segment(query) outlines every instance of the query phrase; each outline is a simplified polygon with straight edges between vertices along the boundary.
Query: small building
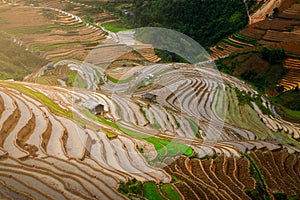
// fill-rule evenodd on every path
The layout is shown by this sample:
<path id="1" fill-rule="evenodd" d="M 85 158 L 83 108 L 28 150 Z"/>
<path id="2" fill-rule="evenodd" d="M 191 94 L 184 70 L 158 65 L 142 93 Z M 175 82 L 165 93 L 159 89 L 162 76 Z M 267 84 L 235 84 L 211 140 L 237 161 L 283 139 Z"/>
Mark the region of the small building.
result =
<path id="1" fill-rule="evenodd" d="M 130 11 L 126 10 L 128 9 L 123 9 L 122 11 L 122 15 L 129 16 L 134 16 L 134 13 Z"/>
<path id="2" fill-rule="evenodd" d="M 53 63 L 49 63 L 46 65 L 46 69 L 49 70 L 55 69 L 54 64 Z"/>
<path id="3" fill-rule="evenodd" d="M 44 6 L 43 11 L 51 11 L 51 8 L 47 7 L 45 7 Z"/>
<path id="4" fill-rule="evenodd" d="M 152 102 L 155 101 L 156 101 L 157 95 L 149 93 L 146 93 L 142 95 L 142 98 L 146 99 Z"/>
<path id="5" fill-rule="evenodd" d="M 147 74 L 145 77 L 145 79 L 151 79 L 155 76 L 152 74 Z"/>
<path id="6" fill-rule="evenodd" d="M 272 14 L 266 14 L 266 17 L 270 19 L 274 19 L 274 15 Z"/>
<path id="7" fill-rule="evenodd" d="M 92 113 L 95 115 L 102 115 L 103 117 L 104 113 L 104 105 L 100 102 L 90 98 L 86 102 L 82 104 L 83 107 L 87 109 Z"/>
<path id="8" fill-rule="evenodd" d="M 61 79 L 61 80 L 66 81 L 68 81 L 68 78 L 65 74 Z"/>
<path id="9" fill-rule="evenodd" d="M 136 77 L 138 77 L 140 73 L 138 72 L 134 72 L 133 76 Z"/>
<path id="10" fill-rule="evenodd" d="M 129 13 L 127 9 L 123 9 L 122 12 L 123 15 L 127 15 Z"/>

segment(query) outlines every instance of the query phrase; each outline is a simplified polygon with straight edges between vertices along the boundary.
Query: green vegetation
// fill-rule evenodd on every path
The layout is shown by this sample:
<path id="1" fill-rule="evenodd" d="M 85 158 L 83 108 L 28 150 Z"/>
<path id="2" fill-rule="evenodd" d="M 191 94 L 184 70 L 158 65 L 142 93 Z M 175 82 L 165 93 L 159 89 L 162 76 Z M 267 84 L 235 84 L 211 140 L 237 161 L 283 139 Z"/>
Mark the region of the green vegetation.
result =
<path id="1" fill-rule="evenodd" d="M 219 156 L 216 154 L 212 154 L 214 155 L 209 156 L 211 155 L 206 155 L 203 157 L 199 159 L 201 160 L 206 160 L 215 159 Z"/>
<path id="2" fill-rule="evenodd" d="M 247 104 L 251 107 L 253 107 L 252 103 L 250 102 L 255 102 L 258 107 L 259 107 L 263 114 L 270 115 L 272 114 L 269 109 L 264 106 L 261 101 L 261 97 L 257 96 L 256 97 L 252 96 L 247 93 L 243 91 L 238 90 L 240 89 L 235 88 L 235 92 L 237 96 L 239 103 L 239 104 L 243 105 Z"/>
<path id="3" fill-rule="evenodd" d="M 254 159 L 248 154 L 244 154 L 244 155 L 250 162 L 250 173 L 252 176 L 256 181 L 255 189 L 251 191 L 245 191 L 248 196 L 250 196 L 251 199 L 264 200 L 271 200 L 266 188 L 266 183 L 263 175 L 260 168 L 256 163 Z"/>
<path id="4" fill-rule="evenodd" d="M 178 62 L 183 63 L 190 63 L 190 62 L 178 55 L 174 53 L 170 52 L 166 50 L 154 49 L 155 50 L 155 54 L 162 59 L 159 61 L 162 63 Z"/>
<path id="5" fill-rule="evenodd" d="M 116 33 L 120 31 L 130 30 L 129 29 L 131 28 L 126 28 L 124 24 L 120 23 L 119 23 L 113 22 L 115 23 L 107 23 L 100 25 L 102 26 L 109 31 Z"/>
<path id="6" fill-rule="evenodd" d="M 1 33 L 0 36 L 0 79 L 8 79 L 23 80 L 24 77 L 29 74 L 46 64 L 46 60 L 45 60 L 40 57 L 25 50 L 24 47 L 21 47 L 16 44 L 12 41 L 13 39 L 8 36 Z"/>
<path id="7" fill-rule="evenodd" d="M 191 119 L 187 119 L 190 125 L 192 130 L 193 130 L 193 132 L 197 138 L 202 139 L 201 135 L 199 133 L 199 128 L 197 124 L 192 120 Z"/>
<path id="8" fill-rule="evenodd" d="M 104 133 L 105 133 L 108 139 L 113 139 L 117 137 L 117 134 L 115 134 L 107 130 L 103 129 L 100 130 Z"/>
<path id="9" fill-rule="evenodd" d="M 247 93 L 241 91 L 235 88 L 227 88 L 225 93 L 221 95 L 226 95 L 226 97 L 222 97 L 227 100 L 222 104 L 220 105 L 221 109 L 216 107 L 215 111 L 218 116 L 224 115 L 224 120 L 227 123 L 235 126 L 241 128 L 252 131 L 256 135 L 258 139 L 261 138 L 273 137 L 276 138 L 280 137 L 284 141 L 290 141 L 285 134 L 277 133 L 272 132 L 261 120 L 260 118 L 254 110 L 251 101 L 255 102 L 260 109 L 266 111 L 261 111 L 267 114 L 271 112 L 261 104 L 260 95 L 256 96 L 258 97 L 251 96 Z M 226 115 L 223 114 L 226 109 Z M 241 137 L 239 134 L 237 137 Z"/>
<path id="10" fill-rule="evenodd" d="M 164 184 L 160 186 L 151 181 L 149 182 L 142 183 L 142 182 L 135 179 L 129 179 L 127 183 L 123 182 L 125 181 L 120 181 L 120 184 L 118 190 L 121 194 L 123 194 L 131 199 L 131 195 L 134 194 L 135 197 L 143 197 L 150 200 L 154 200 L 165 199 L 159 192 L 159 188 L 163 195 L 168 199 L 176 200 L 180 200 L 181 199 L 177 191 L 173 188 L 171 184 Z"/>
<path id="11" fill-rule="evenodd" d="M 144 182 L 143 189 L 143 196 L 148 199 L 151 200 L 163 200 L 163 199 L 157 190 L 156 184 L 152 182 L 146 182 L 145 184 Z"/>
<path id="12" fill-rule="evenodd" d="M 267 60 L 270 64 L 282 64 L 284 58 L 285 59 L 287 57 L 286 53 L 284 49 L 276 49 L 278 48 L 273 49 L 269 47 L 265 46 L 265 48 L 264 46 L 260 52 L 260 53 L 263 59 Z"/>
<path id="13" fill-rule="evenodd" d="M 225 73 L 236 76 L 244 80 L 251 85 L 262 94 L 266 94 L 271 97 L 271 102 L 277 106 L 279 114 L 289 120 L 300 120 L 300 94 L 298 86 L 293 90 L 283 93 L 283 87 L 278 86 L 279 81 L 288 73 L 288 69 L 283 66 L 283 61 L 287 56 L 283 49 L 273 49 L 269 47 L 263 47 L 259 52 L 246 52 L 238 54 L 232 54 L 227 58 L 221 59 L 216 62 L 218 69 Z M 270 111 L 263 106 L 259 98 L 251 98 L 246 94 L 242 94 L 238 91 L 236 91 L 240 104 L 249 104 L 250 101 L 255 101 L 264 114 L 270 114 Z"/>
<path id="14" fill-rule="evenodd" d="M 278 108 L 277 110 L 280 115 L 284 117 L 288 117 L 287 118 L 299 120 L 300 118 L 300 111 L 297 111 L 289 109 L 285 107 L 280 104 L 277 103 L 276 105 L 276 99 L 275 102 L 274 100 L 275 104 Z"/>
<path id="15" fill-rule="evenodd" d="M 128 196 L 129 193 L 135 194 L 141 196 L 143 196 L 143 186 L 142 182 L 135 179 L 129 179 L 127 183 L 125 183 L 125 182 L 121 180 L 120 183 L 118 190 L 120 193 L 126 195 L 124 196 Z"/>
<path id="16" fill-rule="evenodd" d="M 275 102 L 275 103 L 280 102 L 281 104 L 282 105 L 287 108 L 294 111 L 300 111 L 300 94 L 299 87 L 297 87 L 293 90 L 291 90 L 281 94 L 278 96 L 274 98 Z"/>
<path id="17" fill-rule="evenodd" d="M 244 46 L 240 44 L 233 42 L 228 39 L 224 39 L 222 40 L 223 42 L 235 47 L 239 48 L 243 48 Z"/>
<path id="18" fill-rule="evenodd" d="M 234 0 L 228 1 L 224 0 L 218 1 L 189 1 L 167 0 L 154 0 L 146 2 L 142 0 L 135 0 L 133 9 L 135 15 L 131 20 L 135 27 L 140 27 L 155 26 L 173 29 L 183 33 L 198 41 L 202 46 L 209 47 L 218 42 L 222 39 L 247 25 L 248 19 L 245 6 L 243 2 L 238 0 Z"/>
<path id="19" fill-rule="evenodd" d="M 45 33 L 49 32 L 54 29 L 63 29 L 63 26 L 61 26 L 57 24 L 53 24 L 51 25 L 33 26 L 27 26 L 19 27 L 7 30 L 7 33 L 11 35 L 24 34 L 38 34 Z"/>
<path id="20" fill-rule="evenodd" d="M 172 141 L 166 139 L 150 136 L 145 135 L 141 133 L 139 133 L 124 127 L 113 122 L 109 121 L 104 118 L 100 116 L 96 116 L 91 113 L 88 110 L 84 109 L 81 112 L 88 117 L 93 120 L 107 125 L 116 129 L 132 137 L 142 139 L 150 143 L 154 146 L 158 153 L 158 157 L 152 162 L 161 161 L 167 157 L 172 157 L 178 155 L 182 155 L 189 156 L 193 155 L 193 149 L 190 147 L 184 144 L 178 142 Z"/>
<path id="21" fill-rule="evenodd" d="M 133 77 L 132 76 L 125 79 L 121 79 L 121 80 L 116 79 L 110 76 L 107 76 L 107 79 L 114 83 L 121 84 L 131 82 L 129 81 L 133 80 Z"/>
<path id="22" fill-rule="evenodd" d="M 90 13 L 87 13 L 84 17 L 83 19 L 86 23 L 93 24 L 95 20 L 94 19 L 91 15 Z"/>
<path id="23" fill-rule="evenodd" d="M 73 83 L 75 82 L 77 76 L 77 72 L 75 71 L 73 72 L 68 74 L 67 76 L 66 85 L 70 87 L 73 87 Z"/>
<path id="24" fill-rule="evenodd" d="M 73 113 L 60 107 L 60 106 L 51 99 L 43 94 L 39 92 L 34 91 L 28 88 L 21 85 L 8 82 L 1 82 L 0 84 L 2 85 L 16 89 L 29 96 L 39 101 L 44 104 L 44 105 L 50 109 L 50 111 L 56 114 L 64 117 L 71 118 L 73 117 Z"/>
<path id="25" fill-rule="evenodd" d="M 163 194 L 165 196 L 169 199 L 172 200 L 179 200 L 181 199 L 178 193 L 172 186 L 173 185 L 167 184 L 165 184 L 161 186 L 160 189 L 160 190 Z"/>
<path id="26" fill-rule="evenodd" d="M 242 42 L 249 43 L 253 45 L 258 45 L 258 44 L 255 39 L 242 35 L 241 35 L 237 33 L 236 33 L 232 35 L 233 38 L 238 40 Z"/>
<path id="27" fill-rule="evenodd" d="M 228 57 L 223 59 L 219 59 L 216 63 L 219 70 L 225 73 L 236 76 L 248 82 L 252 85 L 259 91 L 262 93 L 266 93 L 268 91 L 274 93 L 278 93 L 278 89 L 277 85 L 282 78 L 287 72 L 287 68 L 285 68 L 283 64 L 283 60 L 286 55 L 283 49 L 270 49 L 269 47 L 265 47 L 259 51 L 245 52 L 238 54 L 233 54 Z"/>
<path id="28" fill-rule="evenodd" d="M 281 107 L 284 111 L 284 112 L 287 116 L 292 118 L 295 119 L 300 119 L 300 112 L 299 111 L 295 111 L 282 107 Z"/>
<path id="29" fill-rule="evenodd" d="M 278 107 L 277 111 L 282 117 L 290 119 L 295 120 L 298 122 L 300 118 L 300 94 L 299 87 L 296 87 L 295 89 L 285 92 L 277 96 L 272 98 L 272 103 L 273 103 Z"/>
<path id="30" fill-rule="evenodd" d="M 48 50 L 61 47 L 73 45 L 80 44 L 80 42 L 69 42 L 67 43 L 57 43 L 53 45 L 47 46 L 37 46 L 33 48 L 33 51 L 41 51 Z"/>
<path id="31" fill-rule="evenodd" d="M 131 199 L 131 195 L 134 194 L 135 198 L 138 197 L 143 197 L 150 200 L 162 200 L 164 199 L 161 195 L 158 190 L 160 187 L 160 190 L 167 199 L 174 200 L 180 200 L 181 199 L 177 191 L 169 184 L 158 185 L 153 182 L 148 182 L 142 183 L 142 182 L 135 179 L 129 179 L 128 182 L 120 181 L 120 185 L 119 186 L 118 191 Z"/>

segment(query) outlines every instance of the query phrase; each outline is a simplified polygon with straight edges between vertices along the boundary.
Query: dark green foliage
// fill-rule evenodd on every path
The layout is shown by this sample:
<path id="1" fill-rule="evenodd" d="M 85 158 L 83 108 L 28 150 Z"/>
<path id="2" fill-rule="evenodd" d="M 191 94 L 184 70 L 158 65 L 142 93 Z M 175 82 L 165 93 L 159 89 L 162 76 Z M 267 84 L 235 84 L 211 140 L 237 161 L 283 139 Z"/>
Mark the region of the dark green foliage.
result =
<path id="1" fill-rule="evenodd" d="M 206 47 L 211 46 L 227 36 L 244 27 L 247 23 L 248 19 L 243 1 L 237 0 L 230 0 L 232 1 L 222 0 L 218 1 L 212 0 L 193 0 L 189 1 L 179 0 L 152 0 L 148 1 L 138 0 L 134 0 L 134 23 L 136 27 L 157 26 L 174 29 L 187 35 L 198 41 L 201 45 Z"/>
<path id="2" fill-rule="evenodd" d="M 295 195 L 288 197 L 288 200 L 299 200 L 300 196 L 300 194 L 296 195 Z"/>
<path id="3" fill-rule="evenodd" d="M 278 64 L 282 63 L 283 59 L 285 59 L 287 57 L 286 53 L 284 49 L 274 49 L 267 47 L 263 47 L 261 51 L 260 52 L 262 58 L 266 60 L 272 64 Z"/>
<path id="4" fill-rule="evenodd" d="M 143 197 L 150 200 L 161 200 L 165 199 L 161 196 L 159 190 L 167 196 L 167 198 L 172 199 L 181 199 L 179 195 L 175 189 L 173 188 L 171 184 L 155 184 L 157 183 L 151 181 L 149 182 L 142 183 L 142 182 L 135 179 L 129 179 L 127 183 L 121 180 L 120 183 L 118 190 L 121 194 L 123 194 L 131 199 L 131 196 L 134 195 L 136 200 L 137 197 L 141 198 Z M 181 180 L 177 179 L 178 178 L 172 176 L 172 181 L 175 182 L 181 182 Z"/>
<path id="5" fill-rule="evenodd" d="M 276 193 L 274 194 L 273 194 L 275 199 L 278 200 L 288 200 L 287 195 L 284 193 Z"/>
<path id="6" fill-rule="evenodd" d="M 257 96 L 256 97 L 252 96 L 247 93 L 243 91 L 238 90 L 240 89 L 235 89 L 235 92 L 237 96 L 239 103 L 239 104 L 243 105 L 247 104 L 252 107 L 253 107 L 252 103 L 250 102 L 255 102 L 256 104 L 262 112 L 263 114 L 270 115 L 272 114 L 270 110 L 263 105 L 261 101 L 261 97 Z"/>
<path id="7" fill-rule="evenodd" d="M 273 99 L 277 102 L 281 102 L 282 105 L 292 110 L 299 111 L 300 111 L 300 95 L 299 88 L 297 87 L 295 87 L 295 89 L 281 94 L 275 98 Z"/>
<path id="8" fill-rule="evenodd" d="M 221 59 L 220 59 L 216 61 L 215 62 L 215 63 L 218 69 L 219 70 L 224 73 L 226 73 L 232 75 L 235 69 L 236 68 L 234 63 L 231 64 L 233 65 L 229 65 L 223 64 Z"/>
<path id="9" fill-rule="evenodd" d="M 215 159 L 219 156 L 216 154 L 212 154 L 214 155 L 209 156 L 211 155 L 206 155 L 203 157 L 199 159 L 201 160 L 206 160 Z"/>
<path id="10" fill-rule="evenodd" d="M 279 8 L 277 7 L 273 9 L 273 15 L 276 16 L 279 14 Z"/>
<path id="11" fill-rule="evenodd" d="M 251 105 L 251 101 L 253 101 L 253 97 L 250 96 L 250 95 L 243 91 L 243 92 L 236 88 L 235 91 L 236 94 L 239 102 L 239 104 L 244 105 L 246 104 Z"/>
<path id="12" fill-rule="evenodd" d="M 127 183 L 123 182 L 125 181 L 120 181 L 120 184 L 118 190 L 119 192 L 125 195 L 129 195 L 127 194 L 130 193 L 136 194 L 140 196 L 142 196 L 143 192 L 143 186 L 142 182 L 137 180 L 138 179 L 129 179 Z"/>
<path id="13" fill-rule="evenodd" d="M 277 87 L 280 80 L 287 74 L 288 70 L 283 64 L 283 60 L 286 56 L 285 52 L 280 49 L 269 49 L 268 47 L 264 47 L 262 50 L 258 51 L 247 52 L 236 54 L 231 55 L 226 58 L 220 59 L 215 62 L 219 70 L 223 72 L 231 75 L 240 76 L 241 79 L 245 80 L 254 85 L 257 90 L 265 94 L 267 88 L 268 89 L 280 91 L 284 88 Z M 262 59 L 270 60 L 270 62 L 267 62 Z"/>
<path id="14" fill-rule="evenodd" d="M 204 48 L 191 38 L 187 36 L 182 33 L 172 30 L 164 28 L 158 28 L 147 27 L 143 28 L 139 28 L 135 30 L 135 37 L 140 41 L 147 43 L 152 44 L 154 48 L 165 51 L 162 53 L 171 52 L 173 55 L 171 59 L 175 58 L 179 59 L 178 57 L 179 55 L 182 59 L 179 60 L 182 60 L 184 59 L 190 63 L 196 63 L 207 60 L 207 54 Z"/>
<path id="15" fill-rule="evenodd" d="M 232 35 L 233 38 L 242 42 L 249 43 L 254 45 L 258 45 L 258 42 L 257 44 L 256 39 L 252 38 L 242 35 L 241 35 L 237 33 Z"/>
<path id="16" fill-rule="evenodd" d="M 224 39 L 222 40 L 225 44 L 226 43 L 237 48 L 242 48 L 245 46 L 231 41 L 228 39 Z"/>
<path id="17" fill-rule="evenodd" d="M 139 152 L 143 154 L 144 152 L 144 151 L 143 147 L 139 147 L 137 144 L 136 147 L 137 148 Z"/>
<path id="18" fill-rule="evenodd" d="M 280 85 L 278 86 L 276 86 L 276 90 L 280 93 L 282 93 L 284 90 L 284 86 Z"/>
<path id="19" fill-rule="evenodd" d="M 86 22 L 91 24 L 94 23 L 94 18 L 88 13 L 84 18 L 84 19 Z"/>
<path id="20" fill-rule="evenodd" d="M 265 77 L 257 73 L 256 71 L 252 70 L 246 70 L 242 75 L 241 73 L 241 78 L 243 78 L 243 79 L 248 81 L 252 83 L 257 87 L 259 88 L 260 87 L 264 85 L 265 85 Z"/>
<path id="21" fill-rule="evenodd" d="M 156 55 L 160 57 L 161 59 L 160 63 L 161 62 L 166 63 L 175 62 L 186 63 L 190 63 L 187 60 L 176 54 L 168 51 L 166 50 L 155 49 L 155 51 Z"/>

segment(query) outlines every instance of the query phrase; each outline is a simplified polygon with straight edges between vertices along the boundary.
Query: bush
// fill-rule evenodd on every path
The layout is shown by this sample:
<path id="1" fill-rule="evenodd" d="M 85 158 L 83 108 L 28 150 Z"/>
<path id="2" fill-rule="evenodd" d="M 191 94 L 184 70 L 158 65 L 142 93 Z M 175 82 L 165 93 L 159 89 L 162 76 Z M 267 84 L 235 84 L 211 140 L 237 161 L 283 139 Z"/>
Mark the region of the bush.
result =
<path id="1" fill-rule="evenodd" d="M 269 62 L 269 63 L 274 64 L 278 64 L 282 63 L 283 59 L 284 59 L 288 56 L 287 55 L 284 49 L 282 49 L 278 48 L 274 49 L 267 47 L 263 47 L 261 51 L 260 50 L 261 57 Z"/>

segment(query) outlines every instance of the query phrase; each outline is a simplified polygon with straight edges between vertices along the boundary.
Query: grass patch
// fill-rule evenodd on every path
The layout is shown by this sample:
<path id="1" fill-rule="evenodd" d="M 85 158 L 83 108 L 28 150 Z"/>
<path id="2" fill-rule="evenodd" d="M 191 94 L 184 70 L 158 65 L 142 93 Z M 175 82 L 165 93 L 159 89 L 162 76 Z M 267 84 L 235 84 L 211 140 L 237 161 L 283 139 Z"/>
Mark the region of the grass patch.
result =
<path id="1" fill-rule="evenodd" d="M 187 121 L 188 121 L 190 125 L 192 130 L 193 130 L 194 134 L 197 138 L 202 139 L 201 135 L 199 133 L 199 127 L 198 126 L 193 120 L 187 119 Z"/>
<path id="2" fill-rule="evenodd" d="M 283 106 L 280 106 L 280 107 L 289 118 L 298 119 L 300 119 L 300 111 L 295 111 L 287 108 Z"/>
<path id="3" fill-rule="evenodd" d="M 111 76 L 107 76 L 107 79 L 114 83 L 119 84 L 127 83 L 131 81 L 132 79 L 133 81 L 133 77 L 132 76 L 125 79 L 119 80 L 112 77 Z"/>
<path id="4" fill-rule="evenodd" d="M 232 36 L 233 38 L 243 42 L 248 43 L 255 45 L 258 45 L 258 42 L 257 44 L 256 39 L 248 37 L 243 35 L 237 34 L 233 34 Z"/>
<path id="5" fill-rule="evenodd" d="M 155 183 L 151 182 L 148 182 L 143 185 L 143 196 L 149 200 L 163 200 L 162 196 L 160 195 L 158 191 Z"/>
<path id="6" fill-rule="evenodd" d="M 68 43 L 58 43 L 53 45 L 47 46 L 37 46 L 33 48 L 33 51 L 39 51 L 48 50 L 61 47 L 73 45 L 80 44 L 80 42 L 70 42 Z"/>
<path id="7" fill-rule="evenodd" d="M 114 128 L 132 137 L 142 139 L 154 145 L 154 146 L 158 153 L 158 158 L 156 159 L 162 160 L 166 157 L 172 157 L 176 155 L 180 155 L 182 154 L 186 156 L 190 156 L 193 155 L 193 149 L 190 147 L 186 145 L 181 143 L 168 140 L 167 139 L 159 138 L 151 136 L 147 136 L 141 133 L 138 133 L 134 131 L 117 124 L 113 122 L 109 121 L 104 118 L 100 116 L 96 116 L 91 113 L 86 109 L 81 110 L 81 112 L 89 118 L 97 122 L 99 122 L 105 124 Z"/>
<path id="8" fill-rule="evenodd" d="M 107 135 L 108 139 L 112 139 L 117 137 L 117 134 L 115 134 L 107 130 L 103 129 L 101 131 L 106 134 L 106 137 Z"/>
<path id="9" fill-rule="evenodd" d="M 62 29 L 62 26 L 53 24 L 52 25 L 34 26 L 32 26 L 20 27 L 7 30 L 8 33 L 12 35 L 21 34 L 38 34 L 45 33 L 49 32 L 54 29 Z"/>
<path id="10" fill-rule="evenodd" d="M 129 195 L 129 193 L 131 193 L 135 194 L 139 196 L 142 196 L 143 190 L 143 186 L 142 182 L 135 179 L 131 180 L 130 178 L 125 184 L 125 182 L 121 180 L 120 183 L 118 190 L 121 194 L 123 194 L 128 197 Z"/>
<path id="11" fill-rule="evenodd" d="M 180 196 L 176 190 L 169 184 L 164 184 L 166 185 L 162 185 L 160 188 L 160 190 L 164 195 L 165 196 L 169 199 L 172 200 L 179 200 L 181 199 Z"/>
<path id="12" fill-rule="evenodd" d="M 184 182 L 176 177 L 177 176 L 171 175 L 171 176 L 172 178 L 171 183 Z"/>
<path id="13" fill-rule="evenodd" d="M 25 50 L 23 46 L 21 47 L 17 45 L 13 42 L 11 37 L 7 33 L 0 31 L 0 79 L 6 80 L 7 79 L 23 80 L 24 77 L 29 74 L 38 69 L 42 66 L 48 62 L 46 60 L 30 52 Z"/>
<path id="14" fill-rule="evenodd" d="M 106 30 L 116 33 L 120 31 L 124 31 L 129 30 L 131 29 L 127 27 L 123 24 L 121 23 L 104 23 L 106 24 L 102 24 L 102 25 Z"/>
<path id="15" fill-rule="evenodd" d="M 222 40 L 223 42 L 235 47 L 239 48 L 243 48 L 244 46 L 240 44 L 233 42 L 227 39 L 224 39 Z"/>

